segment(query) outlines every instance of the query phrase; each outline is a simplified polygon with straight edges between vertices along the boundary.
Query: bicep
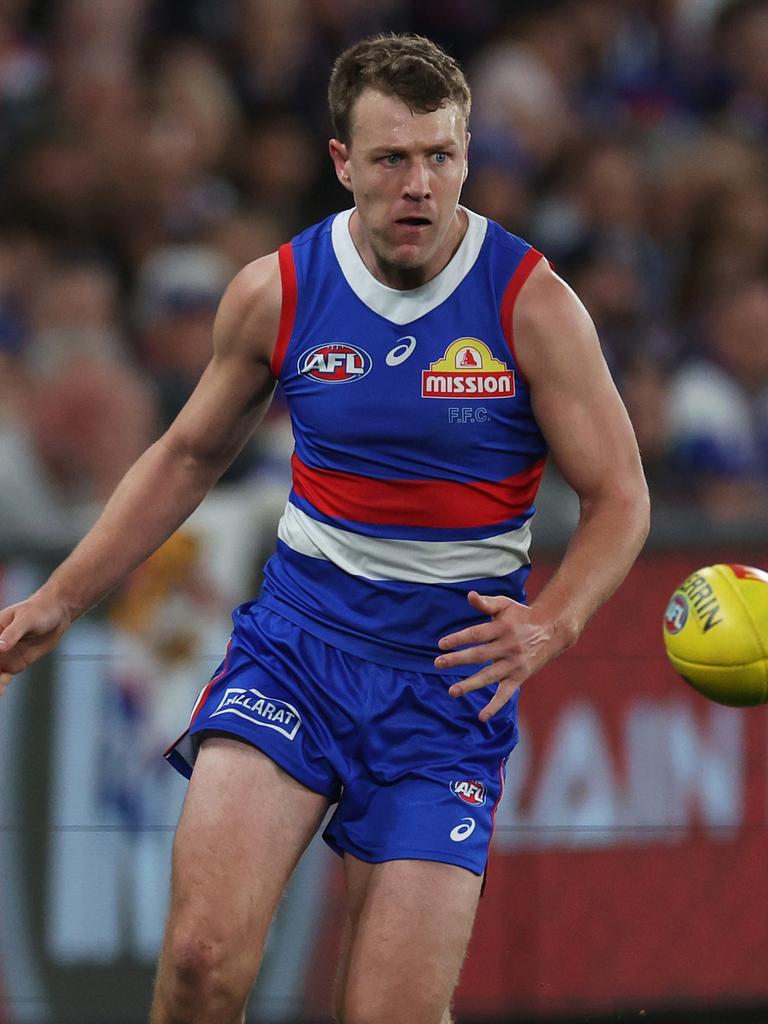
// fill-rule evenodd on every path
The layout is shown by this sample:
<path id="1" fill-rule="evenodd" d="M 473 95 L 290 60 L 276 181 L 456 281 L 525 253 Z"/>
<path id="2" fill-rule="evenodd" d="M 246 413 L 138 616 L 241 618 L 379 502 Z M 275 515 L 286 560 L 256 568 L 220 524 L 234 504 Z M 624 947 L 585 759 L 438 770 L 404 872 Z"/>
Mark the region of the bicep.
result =
<path id="1" fill-rule="evenodd" d="M 641 465 L 633 428 L 604 360 L 594 326 L 582 304 L 569 287 L 542 264 L 533 274 L 521 293 L 515 311 L 514 329 L 518 359 L 529 384 L 534 414 L 560 471 L 583 501 L 597 497 L 602 493 L 643 486 Z"/>

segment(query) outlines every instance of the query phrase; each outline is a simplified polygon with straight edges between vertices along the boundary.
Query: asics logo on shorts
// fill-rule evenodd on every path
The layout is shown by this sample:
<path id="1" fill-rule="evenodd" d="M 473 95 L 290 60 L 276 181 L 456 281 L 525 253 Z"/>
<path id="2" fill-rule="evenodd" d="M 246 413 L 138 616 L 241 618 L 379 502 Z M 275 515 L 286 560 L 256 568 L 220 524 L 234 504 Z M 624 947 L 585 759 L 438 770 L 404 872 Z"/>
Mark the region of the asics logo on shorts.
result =
<path id="1" fill-rule="evenodd" d="M 455 842 L 461 842 L 467 839 L 474 832 L 476 825 L 476 820 L 470 817 L 461 818 L 461 822 L 454 827 L 450 833 L 450 839 Z"/>
<path id="2" fill-rule="evenodd" d="M 234 687 L 227 689 L 216 710 L 211 714 L 210 718 L 223 715 L 234 715 L 258 725 L 273 729 L 285 736 L 288 740 L 293 740 L 301 725 L 301 718 L 296 708 L 284 701 L 266 696 L 254 688 L 249 689 Z"/>

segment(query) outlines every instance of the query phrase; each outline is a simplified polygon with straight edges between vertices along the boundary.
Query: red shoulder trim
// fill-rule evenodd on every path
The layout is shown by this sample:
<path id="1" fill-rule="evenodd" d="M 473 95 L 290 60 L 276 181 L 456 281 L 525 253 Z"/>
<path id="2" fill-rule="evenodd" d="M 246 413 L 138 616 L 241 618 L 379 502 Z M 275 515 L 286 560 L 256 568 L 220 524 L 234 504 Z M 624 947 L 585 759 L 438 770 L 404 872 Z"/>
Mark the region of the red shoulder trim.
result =
<path id="1" fill-rule="evenodd" d="M 282 289 L 282 300 L 279 324 L 275 347 L 271 362 L 271 369 L 275 378 L 279 378 L 288 344 L 292 335 L 296 312 L 298 292 L 295 267 L 291 243 L 285 243 L 278 249 L 278 255 Z"/>
<path id="2" fill-rule="evenodd" d="M 502 299 L 500 310 L 501 325 L 510 351 L 515 359 L 518 372 L 523 376 L 515 349 L 513 331 L 513 314 L 514 306 L 520 291 L 534 268 L 543 257 L 542 253 L 531 247 L 523 257 L 509 281 Z"/>

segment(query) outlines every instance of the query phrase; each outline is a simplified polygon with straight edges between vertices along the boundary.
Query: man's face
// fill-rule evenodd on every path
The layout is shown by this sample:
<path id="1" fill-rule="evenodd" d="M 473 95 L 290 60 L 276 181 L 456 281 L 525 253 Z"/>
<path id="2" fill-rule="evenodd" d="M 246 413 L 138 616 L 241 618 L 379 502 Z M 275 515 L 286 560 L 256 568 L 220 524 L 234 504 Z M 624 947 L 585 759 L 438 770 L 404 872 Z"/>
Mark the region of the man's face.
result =
<path id="1" fill-rule="evenodd" d="M 426 281 L 443 267 L 461 237 L 457 219 L 457 205 L 467 170 L 468 136 L 461 111 L 455 103 L 447 103 L 433 112 L 414 114 L 400 99 L 368 88 L 361 93 L 352 110 L 349 143 L 331 140 L 330 149 L 339 181 L 353 193 L 357 207 L 363 258 L 388 273 L 417 271 Z"/>

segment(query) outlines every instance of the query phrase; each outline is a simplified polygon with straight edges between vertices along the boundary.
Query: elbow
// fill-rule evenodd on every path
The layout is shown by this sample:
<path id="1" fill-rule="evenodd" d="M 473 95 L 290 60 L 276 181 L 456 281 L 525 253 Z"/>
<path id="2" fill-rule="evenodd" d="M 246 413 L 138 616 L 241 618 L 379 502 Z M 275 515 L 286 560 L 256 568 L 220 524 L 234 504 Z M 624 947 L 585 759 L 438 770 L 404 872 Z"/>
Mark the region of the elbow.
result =
<path id="1" fill-rule="evenodd" d="M 640 470 L 635 479 L 630 482 L 620 495 L 621 513 L 627 525 L 636 538 L 637 551 L 640 551 L 649 535 L 651 523 L 651 504 L 649 490 L 644 473 Z"/>
<path id="2" fill-rule="evenodd" d="M 632 549 L 632 557 L 636 556 L 642 548 L 650 532 L 651 518 L 650 494 L 644 474 L 640 470 L 638 474 L 628 475 L 623 479 L 614 479 L 611 484 L 592 500 L 582 501 L 582 514 L 588 518 L 597 517 L 607 524 L 624 539 L 627 549 Z"/>

